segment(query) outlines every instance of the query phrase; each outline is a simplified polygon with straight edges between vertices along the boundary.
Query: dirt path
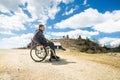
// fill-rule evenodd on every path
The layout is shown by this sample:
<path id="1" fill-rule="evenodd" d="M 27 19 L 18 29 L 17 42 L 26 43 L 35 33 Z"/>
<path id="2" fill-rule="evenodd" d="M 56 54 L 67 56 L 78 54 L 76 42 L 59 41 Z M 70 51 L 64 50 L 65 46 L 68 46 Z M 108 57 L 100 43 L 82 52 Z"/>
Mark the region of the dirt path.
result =
<path id="1" fill-rule="evenodd" d="M 79 56 L 79 60 L 77 56 L 68 55 L 70 51 L 67 51 L 62 53 L 62 51 L 58 51 L 58 53 L 62 59 L 61 61 L 57 62 L 56 61 L 50 62 L 47 59 L 43 62 L 37 63 L 31 60 L 30 56 L 29 55 L 29 50 L 0 50 L 0 80 L 120 80 L 120 70 L 119 68 L 115 68 L 108 65 L 103 64 L 92 61 L 90 61 L 87 59 L 80 57 Z"/>

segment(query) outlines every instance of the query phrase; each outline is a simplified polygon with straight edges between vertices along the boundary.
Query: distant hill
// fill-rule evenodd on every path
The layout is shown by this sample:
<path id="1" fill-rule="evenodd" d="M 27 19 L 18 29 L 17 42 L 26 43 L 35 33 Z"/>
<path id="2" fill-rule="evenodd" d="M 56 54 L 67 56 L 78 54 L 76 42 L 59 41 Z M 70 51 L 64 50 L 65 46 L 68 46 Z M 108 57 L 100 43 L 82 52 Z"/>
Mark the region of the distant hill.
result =
<path id="1" fill-rule="evenodd" d="M 60 42 L 63 46 L 64 47 L 74 49 L 76 49 L 82 52 L 93 53 L 103 53 L 104 52 L 105 53 L 110 51 L 111 49 L 106 47 L 106 46 L 103 47 L 98 44 L 98 43 L 91 40 L 87 38 L 88 39 L 82 39 L 80 35 L 78 39 L 72 39 L 68 37 L 69 38 L 65 37 L 67 38 L 57 39 L 53 39 L 50 41 L 56 42 Z"/>
<path id="2" fill-rule="evenodd" d="M 69 38 L 68 34 L 65 38 L 65 35 L 63 38 L 59 39 L 52 39 L 49 41 L 56 42 L 60 42 L 64 48 L 68 48 L 78 50 L 82 52 L 91 53 L 100 53 L 115 52 L 120 52 L 120 46 L 115 48 L 109 48 L 105 46 L 100 46 L 98 43 L 98 42 L 93 41 L 87 38 L 88 39 L 82 39 L 80 35 L 78 38 L 79 39 L 73 39 Z M 31 43 L 29 43 L 28 46 L 29 49 L 31 44 Z"/>
<path id="3" fill-rule="evenodd" d="M 18 48 L 13 48 L 16 49 L 27 49 L 27 47 L 20 47 Z"/>

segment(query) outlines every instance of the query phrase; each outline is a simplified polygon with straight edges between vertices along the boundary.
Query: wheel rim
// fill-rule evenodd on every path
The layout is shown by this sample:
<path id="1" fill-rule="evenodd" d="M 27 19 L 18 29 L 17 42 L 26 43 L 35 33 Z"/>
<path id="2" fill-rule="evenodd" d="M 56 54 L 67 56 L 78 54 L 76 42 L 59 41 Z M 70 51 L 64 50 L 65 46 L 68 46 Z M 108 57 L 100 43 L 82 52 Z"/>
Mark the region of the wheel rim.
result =
<path id="1" fill-rule="evenodd" d="M 36 49 L 35 51 L 35 55 L 39 58 L 41 59 L 45 57 L 46 53 L 44 49 L 42 50 L 38 50 Z"/>
<path id="2" fill-rule="evenodd" d="M 30 52 L 30 55 L 32 59 L 36 62 L 40 62 L 44 60 L 47 56 L 47 52 L 45 48 L 41 50 L 40 50 L 36 48 L 38 46 L 36 46 L 32 48 Z"/>

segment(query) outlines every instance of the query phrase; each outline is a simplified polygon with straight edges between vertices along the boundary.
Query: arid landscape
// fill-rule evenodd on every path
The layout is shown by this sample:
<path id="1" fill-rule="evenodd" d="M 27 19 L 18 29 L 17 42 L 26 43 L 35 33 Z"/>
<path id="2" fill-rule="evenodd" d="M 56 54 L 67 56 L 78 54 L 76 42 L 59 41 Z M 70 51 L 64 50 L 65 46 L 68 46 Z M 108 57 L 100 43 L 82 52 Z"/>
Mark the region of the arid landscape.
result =
<path id="1" fill-rule="evenodd" d="M 55 61 L 49 62 L 48 60 L 49 56 L 45 61 L 41 62 L 35 62 L 30 58 L 29 51 L 31 50 L 23 49 L 14 49 L 2 50 L 1 48 L 0 53 L 0 80 L 120 80 L 120 56 L 115 56 L 110 54 L 112 53 L 102 54 L 90 54 L 82 53 L 76 50 L 70 50 L 68 49 L 65 51 L 58 50 L 57 52 L 61 59 L 60 61 Z"/>
<path id="2" fill-rule="evenodd" d="M 0 80 L 120 80 L 120 0 L 0 0 Z M 50 53 L 56 53 L 58 57 L 55 56 L 55 54 L 52 54 L 50 59 Z M 60 60 L 58 60 L 59 58 L 60 56 Z"/>

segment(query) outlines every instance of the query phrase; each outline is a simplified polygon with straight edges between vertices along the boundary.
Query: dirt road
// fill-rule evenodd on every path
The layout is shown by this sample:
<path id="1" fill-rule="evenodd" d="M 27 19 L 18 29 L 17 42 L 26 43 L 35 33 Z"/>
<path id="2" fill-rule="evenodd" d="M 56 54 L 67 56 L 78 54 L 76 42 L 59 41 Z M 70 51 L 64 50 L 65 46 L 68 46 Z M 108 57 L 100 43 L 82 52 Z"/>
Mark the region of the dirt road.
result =
<path id="1" fill-rule="evenodd" d="M 45 61 L 38 63 L 34 62 L 30 57 L 29 54 L 29 50 L 0 50 L 0 80 L 120 80 L 120 69 L 119 67 L 115 67 L 110 65 L 101 63 L 96 61 L 95 62 L 93 58 L 92 60 L 88 58 L 90 56 L 81 56 L 71 55 L 69 50 L 64 52 L 65 51 L 57 51 L 59 56 L 63 59 L 60 60 L 62 61 L 56 62 L 57 61 L 49 62 L 47 58 Z"/>

